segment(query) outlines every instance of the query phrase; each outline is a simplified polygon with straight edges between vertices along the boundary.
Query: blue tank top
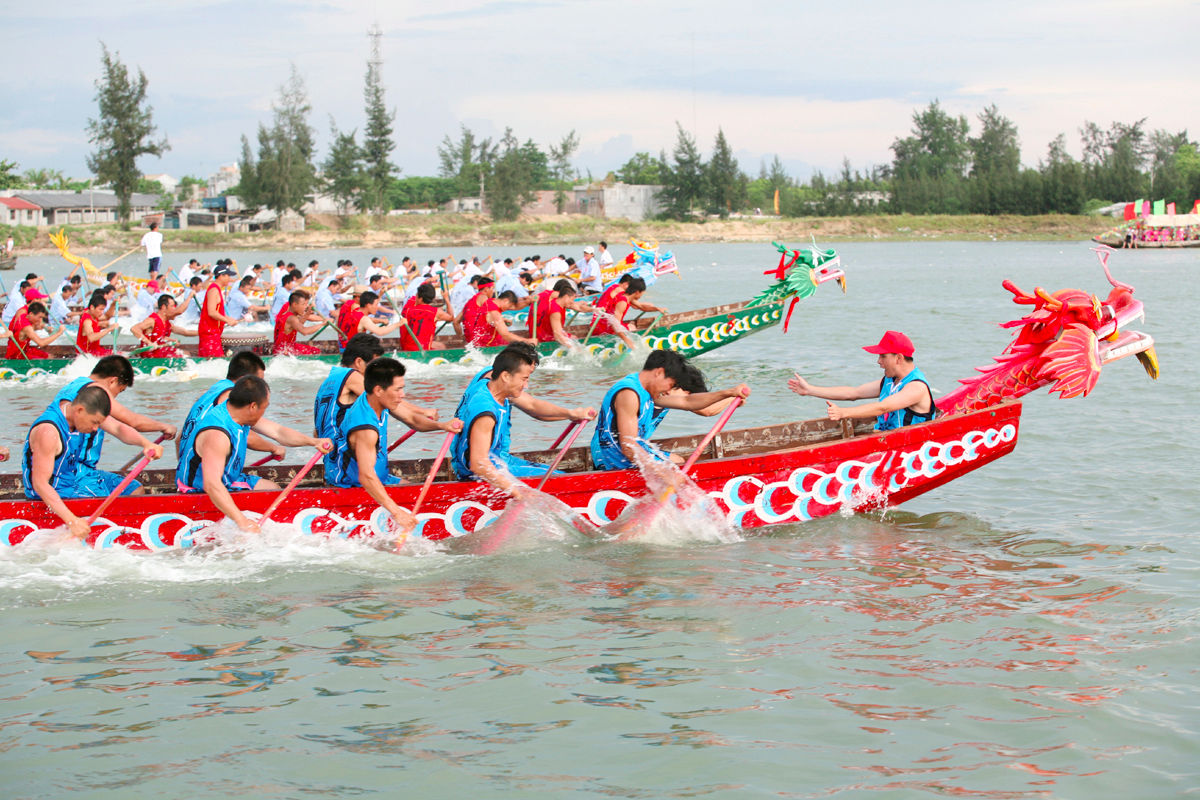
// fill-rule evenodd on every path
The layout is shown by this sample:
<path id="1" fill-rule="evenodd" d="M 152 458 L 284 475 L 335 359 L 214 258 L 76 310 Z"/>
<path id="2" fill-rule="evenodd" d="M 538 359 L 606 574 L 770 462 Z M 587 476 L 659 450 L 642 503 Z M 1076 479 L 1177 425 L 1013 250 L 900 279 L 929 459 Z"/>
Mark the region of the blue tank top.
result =
<path id="1" fill-rule="evenodd" d="M 82 444 L 80 450 L 80 462 L 96 469 L 100 457 L 105 435 L 104 430 L 99 428 L 91 434 L 74 434 L 82 439 Z M 52 405 L 56 406 L 61 401 L 73 402 L 81 389 L 93 383 L 91 377 L 81 377 L 73 380 L 61 389 L 55 396 Z"/>
<path id="2" fill-rule="evenodd" d="M 251 427 L 237 424 L 229 414 L 226 403 L 220 403 L 204 415 L 190 436 L 181 442 L 179 464 L 177 468 L 177 481 L 185 486 L 198 490 L 203 490 L 203 474 L 200 457 L 195 448 L 195 440 L 206 430 L 219 430 L 228 437 L 231 447 L 221 480 L 228 489 L 243 478 L 248 433 Z"/>
<path id="3" fill-rule="evenodd" d="M 185 452 L 184 447 L 193 436 L 196 427 L 207 412 L 217 405 L 217 400 L 221 393 L 230 389 L 234 386 L 234 382 L 227 379 L 223 379 L 218 381 L 198 398 L 190 409 L 179 434 L 180 438 L 180 455 Z"/>
<path id="4" fill-rule="evenodd" d="M 362 487 L 359 466 L 349 441 L 350 434 L 362 430 L 373 430 L 377 433 L 375 473 L 384 485 L 398 485 L 401 481 L 388 473 L 387 451 L 389 414 L 386 410 L 377 416 L 369 404 L 368 397 L 364 392 L 349 408 L 337 430 L 334 439 L 335 468 L 333 473 L 326 471 L 326 483 L 341 487 Z"/>
<path id="5" fill-rule="evenodd" d="M 609 389 L 601 403 L 596 427 L 591 442 L 591 454 L 595 469 L 602 470 L 631 469 L 635 466 L 625 455 L 620 446 L 616 415 L 613 406 L 617 393 L 627 389 L 634 391 L 638 400 L 638 444 L 655 458 L 663 458 L 661 452 L 647 442 L 666 415 L 667 409 L 661 409 L 656 413 L 653 399 L 642 385 L 638 373 L 633 373 L 620 380 Z"/>
<path id="6" fill-rule="evenodd" d="M 478 480 L 477 476 L 470 469 L 470 449 L 469 442 L 471 427 L 476 420 L 484 416 L 491 416 L 495 421 L 489 452 L 493 462 L 503 465 L 508 463 L 509 455 L 511 424 L 511 401 L 498 402 L 488 388 L 486 382 L 480 382 L 478 376 L 470 383 L 455 415 L 463 422 L 463 430 L 452 440 L 451 453 L 453 469 L 460 480 Z"/>
<path id="7" fill-rule="evenodd" d="M 472 395 L 489 382 L 486 376 L 491 370 L 490 365 L 481 370 L 470 380 L 456 409 L 454 416 L 462 420 L 461 414 Z"/>
<path id="8" fill-rule="evenodd" d="M 351 406 L 342 405 L 339 398 L 353 369 L 341 366 L 334 366 L 327 377 L 319 387 L 314 400 L 314 428 L 317 438 L 327 438 L 336 442 L 339 427 Z M 323 461 L 327 478 L 335 474 L 338 470 L 335 458 L 337 451 L 336 446 L 334 450 L 324 456 Z"/>
<path id="9" fill-rule="evenodd" d="M 62 452 L 55 458 L 49 482 L 63 499 L 76 496 L 76 485 L 79 467 L 82 458 L 85 435 L 71 431 L 60 405 L 61 400 L 57 397 L 32 424 L 26 438 L 22 460 L 22 475 L 25 497 L 32 500 L 41 500 L 33 488 L 32 477 L 32 452 L 30 441 L 33 430 L 40 424 L 51 424 L 55 426 L 59 436 Z"/>
<path id="10" fill-rule="evenodd" d="M 916 381 L 925 384 L 930 394 L 931 409 L 927 414 L 919 414 L 907 408 L 886 413 L 877 417 L 876 430 L 892 430 L 904 426 L 927 421 L 934 419 L 938 410 L 932 398 L 932 391 L 925 377 L 919 368 L 915 368 L 897 384 L 893 379 L 885 377 L 881 380 L 879 398 L 881 402 L 900 391 L 911 382 Z"/>

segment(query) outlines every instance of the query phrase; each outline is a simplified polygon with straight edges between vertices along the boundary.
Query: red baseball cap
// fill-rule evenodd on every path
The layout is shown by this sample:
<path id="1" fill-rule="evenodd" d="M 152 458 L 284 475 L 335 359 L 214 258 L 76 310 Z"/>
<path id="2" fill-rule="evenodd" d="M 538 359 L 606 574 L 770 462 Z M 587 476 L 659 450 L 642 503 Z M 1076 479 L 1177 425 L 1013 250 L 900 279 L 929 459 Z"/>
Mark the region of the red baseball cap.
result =
<path id="1" fill-rule="evenodd" d="M 886 354 L 895 353 L 909 357 L 913 355 L 915 349 L 910 339 L 902 333 L 888 330 L 877 345 L 862 348 L 867 352 L 874 354 Z"/>
<path id="2" fill-rule="evenodd" d="M 27 302 L 31 302 L 36 300 L 47 299 L 48 296 L 35 287 L 30 287 L 25 290 L 24 296 Z"/>

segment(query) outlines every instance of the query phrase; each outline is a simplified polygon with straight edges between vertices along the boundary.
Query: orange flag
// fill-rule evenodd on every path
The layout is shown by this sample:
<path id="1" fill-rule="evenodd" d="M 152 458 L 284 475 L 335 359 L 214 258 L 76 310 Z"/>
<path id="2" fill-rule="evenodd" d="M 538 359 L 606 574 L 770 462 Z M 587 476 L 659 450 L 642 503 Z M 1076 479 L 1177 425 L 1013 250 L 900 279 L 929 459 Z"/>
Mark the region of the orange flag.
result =
<path id="1" fill-rule="evenodd" d="M 775 213 L 777 216 L 780 212 L 779 199 L 779 190 L 778 187 L 775 191 L 774 200 L 774 207 Z"/>

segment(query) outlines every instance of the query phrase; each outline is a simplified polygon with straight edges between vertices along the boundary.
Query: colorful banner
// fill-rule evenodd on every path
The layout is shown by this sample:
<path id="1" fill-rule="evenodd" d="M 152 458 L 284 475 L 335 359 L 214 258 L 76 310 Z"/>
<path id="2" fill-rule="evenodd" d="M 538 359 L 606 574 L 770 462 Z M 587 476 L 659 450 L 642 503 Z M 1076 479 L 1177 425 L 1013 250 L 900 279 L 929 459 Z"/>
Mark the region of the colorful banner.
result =
<path id="1" fill-rule="evenodd" d="M 1167 203 L 1166 212 L 1169 215 L 1174 215 L 1176 212 L 1176 204 L 1173 202 Z"/>
<path id="2" fill-rule="evenodd" d="M 1139 211 L 1139 216 L 1144 217 L 1150 215 L 1150 205 L 1149 201 L 1142 199 L 1137 200 L 1135 205 Z"/>
<path id="3" fill-rule="evenodd" d="M 1159 200 L 1153 202 L 1153 214 L 1157 215 L 1161 215 L 1166 213 L 1165 206 L 1165 200 Z"/>
<path id="4" fill-rule="evenodd" d="M 1136 218 L 1135 203 L 1127 203 L 1124 209 L 1124 215 L 1123 217 L 1125 221 L 1131 221 Z"/>

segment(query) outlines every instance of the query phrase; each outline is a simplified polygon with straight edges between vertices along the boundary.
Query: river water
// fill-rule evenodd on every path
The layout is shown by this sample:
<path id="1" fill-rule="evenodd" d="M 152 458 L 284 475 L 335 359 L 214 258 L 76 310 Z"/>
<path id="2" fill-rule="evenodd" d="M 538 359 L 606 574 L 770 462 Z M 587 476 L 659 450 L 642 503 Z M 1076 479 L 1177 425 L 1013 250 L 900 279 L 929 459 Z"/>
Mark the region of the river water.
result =
<path id="1" fill-rule="evenodd" d="M 535 517 L 519 550 L 483 556 L 431 549 L 418 557 L 398 557 L 357 544 L 297 538 L 284 526 L 258 539 L 190 553 L 93 552 L 74 548 L 0 550 L 0 789 L 5 797 L 576 797 L 863 797 L 1104 798 L 1163 797 L 1200 790 L 1198 659 L 1200 562 L 1196 515 L 1197 434 L 1184 419 L 1189 388 L 1200 384 L 1196 252 L 1117 252 L 1109 264 L 1147 306 L 1144 331 L 1157 339 L 1163 378 L 1151 382 L 1133 358 L 1108 366 L 1090 397 L 1066 401 L 1040 394 L 1028 400 L 1015 453 L 898 509 L 751 532 L 727 542 L 684 527 L 654 544 L 597 544 L 543 534 Z M 859 350 L 889 328 L 908 332 L 934 388 L 944 393 L 1003 348 L 1009 334 L 992 324 L 1020 315 L 999 281 L 1108 293 L 1096 260 L 1083 243 L 932 243 L 840 244 L 850 294 L 830 284 L 799 305 L 789 333 L 774 328 L 698 359 L 715 385 L 747 381 L 755 392 L 734 427 L 820 416 L 824 403 L 790 395 L 783 384 L 793 370 L 822 383 L 862 383 L 879 377 L 873 358 Z M 745 298 L 765 286 L 778 255 L 764 245 L 714 244 L 674 247 L 686 279 L 661 279 L 649 298 L 677 311 Z M 138 380 L 121 399 L 135 409 L 175 421 L 223 369 Z M 594 404 L 621 371 L 568 362 L 538 369 L 532 389 L 565 404 Z M 313 392 L 326 370 L 293 364 L 272 366 L 272 417 L 308 428 Z M 63 378 L 0 385 L 9 412 L 0 441 L 14 449 Z M 410 373 L 409 394 L 450 414 L 471 368 L 420 368 Z M 546 445 L 561 428 L 520 420 L 513 442 Z M 357 252 L 240 254 L 253 260 L 367 258 Z M 706 430 L 705 420 L 676 412 L 660 430 L 670 435 Z M 66 273 L 55 259 L 23 258 L 18 269 Z M 438 437 L 416 437 L 408 454 L 436 449 Z M 133 452 L 113 442 L 105 461 L 122 464 Z"/>

